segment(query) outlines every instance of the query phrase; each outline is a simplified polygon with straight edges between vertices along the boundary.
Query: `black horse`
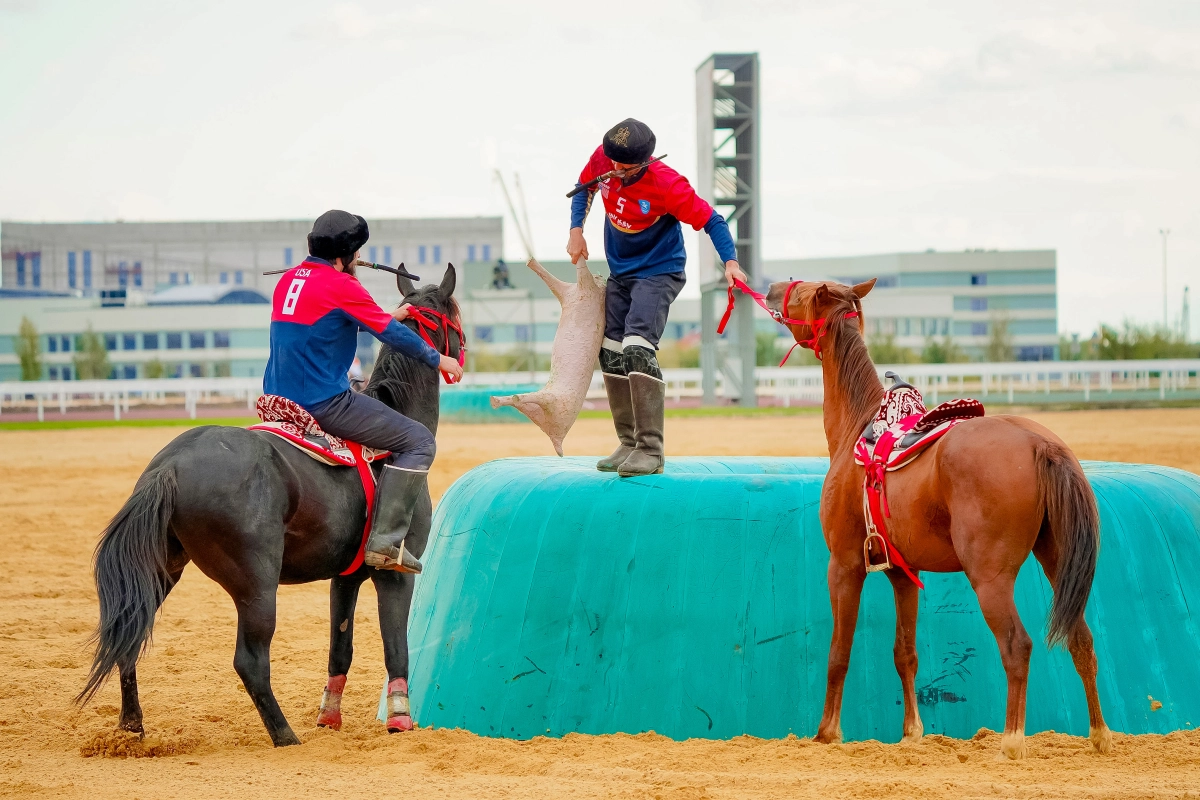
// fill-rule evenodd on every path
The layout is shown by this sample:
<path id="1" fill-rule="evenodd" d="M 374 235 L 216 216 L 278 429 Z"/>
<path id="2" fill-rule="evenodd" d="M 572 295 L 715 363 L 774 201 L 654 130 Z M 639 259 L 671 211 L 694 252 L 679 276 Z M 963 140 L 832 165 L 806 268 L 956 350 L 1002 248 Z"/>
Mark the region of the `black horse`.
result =
<path id="1" fill-rule="evenodd" d="M 119 671 L 122 700 L 119 728 L 136 733 L 144 732 L 134 665 L 149 644 L 156 613 L 190 561 L 227 591 L 237 607 L 238 625 L 234 666 L 276 746 L 300 743 L 275 700 L 270 681 L 270 645 L 276 624 L 277 585 L 331 579 L 331 638 L 328 669 L 330 676 L 345 675 L 351 664 L 354 610 L 361 585 L 369 576 L 376 588 L 388 681 L 409 676 L 407 624 L 414 587 L 414 575 L 362 567 L 346 577 L 339 574 L 352 563 L 360 546 L 366 510 L 363 488 L 355 469 L 323 465 L 273 433 L 207 425 L 182 434 L 155 456 L 139 479 L 130 498 L 105 529 L 96 549 L 94 571 L 100 610 L 95 653 L 88 680 L 77 701 L 86 704 L 116 667 Z M 439 413 L 439 372 L 383 347 L 366 392 L 437 433 Z M 455 320 L 460 315 L 454 298 L 455 272 L 451 265 L 439 285 L 417 288 L 402 276 L 396 280 L 406 302 L 438 310 Z M 427 545 L 433 507 L 427 490 L 414 515 L 406 547 L 419 558 Z M 445 328 L 431 332 L 435 347 L 456 357 L 462 340 L 445 343 Z"/>

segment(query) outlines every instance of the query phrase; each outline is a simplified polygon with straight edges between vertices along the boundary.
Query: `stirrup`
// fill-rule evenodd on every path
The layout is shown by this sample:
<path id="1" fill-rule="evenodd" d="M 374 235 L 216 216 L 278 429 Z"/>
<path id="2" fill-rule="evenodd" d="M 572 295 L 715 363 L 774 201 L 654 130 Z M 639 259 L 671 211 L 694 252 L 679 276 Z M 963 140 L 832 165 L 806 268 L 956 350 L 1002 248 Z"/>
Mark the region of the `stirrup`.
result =
<path id="1" fill-rule="evenodd" d="M 392 548 L 392 554 L 368 550 L 364 554 L 364 563 L 368 566 L 378 569 L 387 569 L 409 574 L 421 574 L 423 567 L 422 563 L 417 559 L 402 545 L 400 548 Z"/>
<path id="2" fill-rule="evenodd" d="M 886 540 L 876 530 L 868 533 L 864 543 L 864 560 L 867 573 L 885 571 L 892 568 L 889 551 Z M 881 549 L 884 556 L 884 562 L 877 564 L 873 564 L 871 560 L 871 543 L 874 538 L 879 540 Z"/>

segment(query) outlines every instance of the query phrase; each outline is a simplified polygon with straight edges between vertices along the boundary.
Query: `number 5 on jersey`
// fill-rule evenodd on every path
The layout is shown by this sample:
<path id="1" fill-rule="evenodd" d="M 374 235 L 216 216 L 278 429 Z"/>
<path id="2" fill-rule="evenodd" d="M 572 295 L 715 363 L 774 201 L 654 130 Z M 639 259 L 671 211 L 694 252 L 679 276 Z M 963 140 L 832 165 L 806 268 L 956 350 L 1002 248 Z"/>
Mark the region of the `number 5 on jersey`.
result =
<path id="1" fill-rule="evenodd" d="M 282 315 L 294 315 L 300 293 L 305 283 L 305 279 L 294 278 L 287 291 L 282 309 Z"/>

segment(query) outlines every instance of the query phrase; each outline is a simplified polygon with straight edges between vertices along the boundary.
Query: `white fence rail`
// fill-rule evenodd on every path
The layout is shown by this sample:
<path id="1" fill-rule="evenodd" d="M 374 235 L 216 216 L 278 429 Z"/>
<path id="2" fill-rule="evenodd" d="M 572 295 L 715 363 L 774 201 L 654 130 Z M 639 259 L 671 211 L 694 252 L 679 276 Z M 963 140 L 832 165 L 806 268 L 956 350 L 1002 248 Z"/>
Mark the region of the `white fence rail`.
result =
<path id="1" fill-rule="evenodd" d="M 877 365 L 879 376 L 890 370 L 917 386 L 932 404 L 953 396 L 1001 397 L 1001 402 L 1101 402 L 1114 399 L 1200 399 L 1200 359 L 1130 361 L 1083 361 Z M 112 407 L 115 420 L 129 411 L 131 404 L 182 404 L 190 417 L 196 418 L 198 404 L 243 403 L 249 412 L 262 392 L 261 378 L 196 378 L 186 379 L 0 382 L 0 414 L 36 409 L 38 421 L 44 420 L 47 407 L 65 414 L 70 406 Z M 783 405 L 820 403 L 823 398 L 822 366 L 800 367 L 762 367 L 757 369 L 757 395 L 777 398 Z M 463 388 L 542 385 L 549 379 L 549 372 L 509 372 L 505 373 L 467 373 Z M 668 369 L 664 371 L 668 397 L 677 401 L 701 396 L 701 369 Z M 736 398 L 738 390 L 718 370 L 716 391 L 719 397 Z M 590 400 L 605 398 L 601 373 L 595 372 L 588 394 Z"/>

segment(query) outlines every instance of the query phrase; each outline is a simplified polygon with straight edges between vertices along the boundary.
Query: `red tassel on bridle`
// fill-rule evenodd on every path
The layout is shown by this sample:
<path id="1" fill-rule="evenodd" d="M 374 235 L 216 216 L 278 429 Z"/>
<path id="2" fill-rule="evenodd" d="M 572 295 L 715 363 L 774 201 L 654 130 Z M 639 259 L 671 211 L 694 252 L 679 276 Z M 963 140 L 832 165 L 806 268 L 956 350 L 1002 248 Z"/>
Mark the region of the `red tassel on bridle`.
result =
<path id="1" fill-rule="evenodd" d="M 460 325 L 444 313 L 436 309 L 422 306 L 410 306 L 408 317 L 418 323 L 417 332 L 427 344 L 437 350 L 429 331 L 443 330 L 444 336 L 443 355 L 449 355 L 449 337 L 451 330 L 457 334 L 460 344 L 457 360 L 460 366 L 464 365 L 467 348 L 463 331 Z M 448 384 L 455 384 L 458 380 L 452 380 L 448 374 L 443 372 L 443 379 Z"/>
<path id="2" fill-rule="evenodd" d="M 796 341 L 778 365 L 783 366 L 797 346 L 808 345 L 813 351 L 818 360 L 822 359 L 820 341 L 827 331 L 827 318 L 812 320 L 798 320 L 785 317 L 784 313 L 770 308 L 767 304 L 765 295 L 754 290 L 742 281 L 735 279 L 733 284 L 728 289 L 728 297 L 727 308 L 717 327 L 717 334 L 723 333 L 735 305 L 734 289 L 736 288 L 752 298 L 780 324 L 791 326 L 808 326 L 812 332 L 811 338 Z M 782 308 L 786 311 L 790 303 L 790 296 L 795 286 L 805 281 L 794 280 L 788 286 L 785 292 Z M 855 318 L 860 315 L 854 311 L 845 313 L 845 318 Z"/>

